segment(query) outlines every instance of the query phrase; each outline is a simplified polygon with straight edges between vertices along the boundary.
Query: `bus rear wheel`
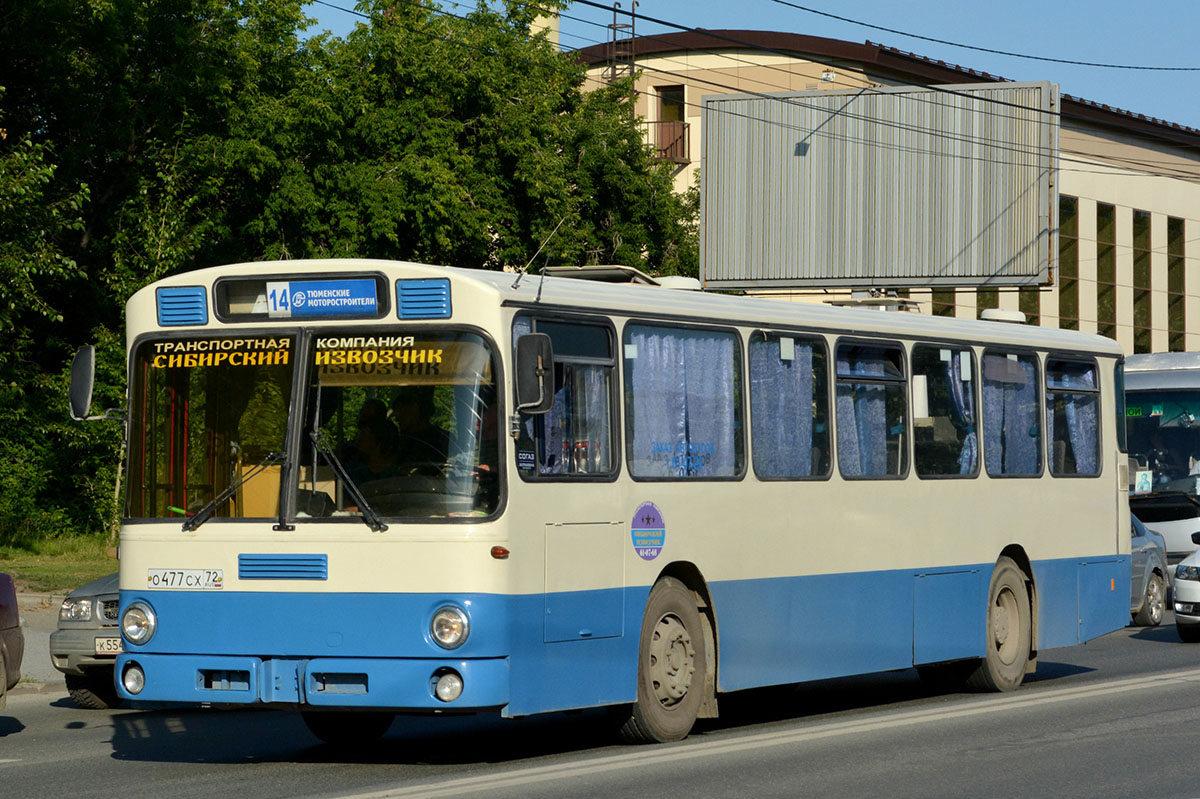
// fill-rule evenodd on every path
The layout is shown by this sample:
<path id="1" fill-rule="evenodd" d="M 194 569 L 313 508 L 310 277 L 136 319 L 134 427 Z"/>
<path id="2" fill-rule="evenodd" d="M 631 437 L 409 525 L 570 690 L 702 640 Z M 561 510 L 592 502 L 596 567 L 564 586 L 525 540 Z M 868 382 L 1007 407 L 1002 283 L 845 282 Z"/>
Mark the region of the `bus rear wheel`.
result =
<path id="1" fill-rule="evenodd" d="M 632 743 L 655 743 L 682 740 L 691 731 L 702 703 L 706 676 L 707 658 L 702 622 L 693 595 L 682 582 L 673 578 L 663 578 L 656 583 L 649 595 L 640 635 L 636 701 L 630 709 L 620 729 L 621 737 Z"/>
<path id="2" fill-rule="evenodd" d="M 1014 561 L 1007 557 L 1001 557 L 997 562 L 989 586 L 985 656 L 967 682 L 970 688 L 985 691 L 1013 691 L 1022 683 L 1031 648 L 1031 615 L 1029 594 L 1026 587 L 1026 577 Z"/>
<path id="3" fill-rule="evenodd" d="M 383 736 L 390 727 L 394 719 L 394 714 L 385 712 L 309 711 L 303 711 L 301 715 L 306 726 L 319 739 L 334 746 L 347 747 L 369 744 Z"/>

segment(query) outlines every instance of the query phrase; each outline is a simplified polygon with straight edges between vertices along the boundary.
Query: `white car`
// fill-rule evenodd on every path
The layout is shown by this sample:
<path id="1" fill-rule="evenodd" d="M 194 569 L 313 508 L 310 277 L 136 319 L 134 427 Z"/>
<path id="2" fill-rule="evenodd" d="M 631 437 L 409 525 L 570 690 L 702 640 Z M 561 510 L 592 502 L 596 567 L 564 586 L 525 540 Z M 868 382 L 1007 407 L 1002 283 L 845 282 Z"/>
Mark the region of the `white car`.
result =
<path id="1" fill-rule="evenodd" d="M 1176 628 L 1181 640 L 1188 643 L 1200 643 L 1200 550 L 1196 550 L 1176 566 L 1173 593 Z M 1200 545 L 1200 533 L 1194 533 L 1192 537 L 1194 542 Z"/>

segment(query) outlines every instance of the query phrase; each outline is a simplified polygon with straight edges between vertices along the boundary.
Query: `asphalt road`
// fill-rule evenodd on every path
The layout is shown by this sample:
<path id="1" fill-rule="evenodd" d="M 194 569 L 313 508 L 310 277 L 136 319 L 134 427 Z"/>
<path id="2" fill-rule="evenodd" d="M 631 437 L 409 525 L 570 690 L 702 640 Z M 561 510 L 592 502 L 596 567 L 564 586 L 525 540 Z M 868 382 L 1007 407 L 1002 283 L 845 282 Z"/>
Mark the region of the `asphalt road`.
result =
<path id="1" fill-rule="evenodd" d="M 696 797 L 797 796 L 868 796 L 1053 795 L 1057 797 L 1198 796 L 1200 781 L 1187 750 L 1200 718 L 1200 646 L 1180 643 L 1169 617 L 1160 629 L 1128 628 L 1083 646 L 1042 652 L 1038 673 L 1014 694 L 933 694 L 909 671 L 745 693 L 722 699 L 720 720 L 701 723 L 687 741 L 665 746 L 632 747 L 615 743 L 602 713 L 559 714 L 518 721 L 466 718 L 400 718 L 382 741 L 362 751 L 343 752 L 318 742 L 294 714 L 274 711 L 82 711 L 60 691 L 16 694 L 0 717 L 0 795 L 23 797 L 196 797 L 229 794 L 271 797 L 417 797 L 486 795 L 490 797 L 691 795 Z"/>

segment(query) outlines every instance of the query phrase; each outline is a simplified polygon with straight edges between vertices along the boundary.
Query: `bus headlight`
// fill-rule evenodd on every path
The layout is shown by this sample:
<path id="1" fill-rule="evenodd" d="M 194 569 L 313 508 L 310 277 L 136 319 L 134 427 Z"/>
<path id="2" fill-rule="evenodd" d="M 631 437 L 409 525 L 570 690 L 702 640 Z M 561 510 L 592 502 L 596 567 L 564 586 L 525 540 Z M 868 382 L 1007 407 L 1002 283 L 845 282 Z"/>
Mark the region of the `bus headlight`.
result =
<path id="1" fill-rule="evenodd" d="M 440 646 L 446 649 L 454 649 L 460 646 L 466 641 L 469 634 L 469 620 L 464 610 L 450 605 L 439 608 L 433 615 L 430 630 L 433 640 Z"/>
<path id="2" fill-rule="evenodd" d="M 126 608 L 121 619 L 121 629 L 125 637 L 130 643 L 138 645 L 147 643 L 155 633 L 157 624 L 155 612 L 148 604 L 142 601 L 135 601 Z"/>

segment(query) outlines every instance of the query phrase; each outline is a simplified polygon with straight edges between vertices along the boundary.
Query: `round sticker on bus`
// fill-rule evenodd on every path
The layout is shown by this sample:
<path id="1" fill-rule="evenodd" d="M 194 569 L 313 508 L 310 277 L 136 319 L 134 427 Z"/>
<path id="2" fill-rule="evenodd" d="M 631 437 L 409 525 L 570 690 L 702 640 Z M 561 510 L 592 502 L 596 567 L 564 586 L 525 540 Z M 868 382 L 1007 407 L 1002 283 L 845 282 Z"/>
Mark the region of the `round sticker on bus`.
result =
<path id="1" fill-rule="evenodd" d="M 633 546 L 639 557 L 648 561 L 656 559 L 661 552 L 665 543 L 665 524 L 661 512 L 654 503 L 647 502 L 640 505 L 634 514 L 631 526 Z"/>

